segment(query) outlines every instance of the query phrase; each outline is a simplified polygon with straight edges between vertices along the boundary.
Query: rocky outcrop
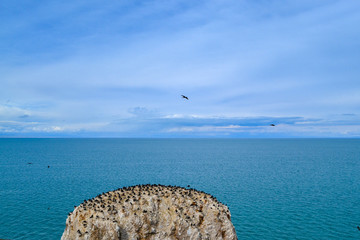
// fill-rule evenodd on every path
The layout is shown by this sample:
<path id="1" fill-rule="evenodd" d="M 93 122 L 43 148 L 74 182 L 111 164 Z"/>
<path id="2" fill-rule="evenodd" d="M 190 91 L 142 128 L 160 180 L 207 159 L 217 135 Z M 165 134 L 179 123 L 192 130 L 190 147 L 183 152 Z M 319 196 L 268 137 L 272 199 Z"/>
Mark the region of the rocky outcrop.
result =
<path id="1" fill-rule="evenodd" d="M 104 193 L 92 199 L 86 200 L 70 213 L 66 221 L 66 227 L 61 239 L 64 240 L 86 239 L 90 240 L 105 239 L 209 239 L 237 239 L 236 233 L 233 225 L 231 222 L 231 216 L 227 207 L 210 195 L 200 191 L 178 187 L 157 185 L 137 185 L 139 186 L 127 187 L 110 192 Z"/>

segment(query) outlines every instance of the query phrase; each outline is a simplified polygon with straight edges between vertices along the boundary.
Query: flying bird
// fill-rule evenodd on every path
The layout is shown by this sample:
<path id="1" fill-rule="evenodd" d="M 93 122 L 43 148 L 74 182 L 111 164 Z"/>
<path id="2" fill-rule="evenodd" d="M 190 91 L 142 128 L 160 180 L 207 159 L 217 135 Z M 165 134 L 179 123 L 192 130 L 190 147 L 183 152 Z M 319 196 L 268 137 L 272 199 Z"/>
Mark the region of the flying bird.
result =
<path id="1" fill-rule="evenodd" d="M 182 96 L 181 94 L 182 98 L 189 100 L 188 97 L 187 97 L 183 95 Z"/>
<path id="2" fill-rule="evenodd" d="M 275 126 L 275 124 L 270 124 L 270 126 Z"/>
<path id="3" fill-rule="evenodd" d="M 360 232 L 360 227 L 358 226 L 357 227 L 357 228 Z"/>

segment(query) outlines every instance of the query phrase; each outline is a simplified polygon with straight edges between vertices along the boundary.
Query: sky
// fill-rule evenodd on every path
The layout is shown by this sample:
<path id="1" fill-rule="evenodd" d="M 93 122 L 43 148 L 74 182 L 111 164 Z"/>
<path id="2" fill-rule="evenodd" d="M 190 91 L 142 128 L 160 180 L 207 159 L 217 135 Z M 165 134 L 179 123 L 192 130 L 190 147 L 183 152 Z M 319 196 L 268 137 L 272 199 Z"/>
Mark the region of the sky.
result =
<path id="1" fill-rule="evenodd" d="M 282 1 L 268 0 L 141 0 L 82 0 L 74 1 L 37 0 L 2 0 L 0 4 L 0 137 L 213 137 L 246 138 L 309 137 L 360 138 L 360 0 L 286 0 Z M 182 94 L 187 96 L 189 100 L 181 98 Z"/>

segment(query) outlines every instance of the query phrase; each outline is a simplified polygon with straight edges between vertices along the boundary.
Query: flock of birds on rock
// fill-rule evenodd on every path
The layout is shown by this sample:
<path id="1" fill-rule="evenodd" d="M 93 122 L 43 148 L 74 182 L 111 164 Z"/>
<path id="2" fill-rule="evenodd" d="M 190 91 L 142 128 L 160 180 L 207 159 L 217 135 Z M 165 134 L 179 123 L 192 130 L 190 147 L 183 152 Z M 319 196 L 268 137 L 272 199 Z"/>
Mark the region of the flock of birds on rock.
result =
<path id="1" fill-rule="evenodd" d="M 79 235 L 88 234 L 86 227 L 92 219 L 98 219 L 115 223 L 119 223 L 119 211 L 126 217 L 131 215 L 138 216 L 149 214 L 150 217 L 158 207 L 151 208 L 148 202 L 149 198 L 158 204 L 162 201 L 168 199 L 171 201 L 171 205 L 167 205 L 167 211 L 172 211 L 191 226 L 195 226 L 194 217 L 189 210 L 192 208 L 200 214 L 205 210 L 204 204 L 208 204 L 210 209 L 217 210 L 219 213 L 222 212 L 230 219 L 230 213 L 227 206 L 218 201 L 215 197 L 202 191 L 199 191 L 192 188 L 185 188 L 177 186 L 168 186 L 157 184 L 156 185 L 146 184 L 120 188 L 116 190 L 100 194 L 93 198 L 85 200 L 78 206 L 74 206 L 74 211 L 69 213 L 68 217 L 75 213 L 75 217 L 85 218 L 89 221 L 83 220 L 82 223 L 83 229 L 77 231 Z M 69 224 L 76 219 L 68 218 Z"/>
<path id="2" fill-rule="evenodd" d="M 192 197 L 195 201 L 201 195 L 214 201 L 217 205 L 213 207 L 218 207 L 221 205 L 227 206 L 220 202 L 213 196 L 202 191 L 197 190 L 192 188 L 186 188 L 178 186 L 165 185 L 157 184 L 147 184 L 145 185 L 138 185 L 127 187 L 120 188 L 116 190 L 100 194 L 93 198 L 85 200 L 79 206 L 80 210 L 87 210 L 88 207 L 96 211 L 103 212 L 104 210 L 111 211 L 115 210 L 111 206 L 111 204 L 118 203 L 130 203 L 131 205 L 135 202 L 139 201 L 140 197 L 145 195 L 150 196 L 150 195 L 162 197 L 166 198 L 178 194 L 182 197 Z M 75 209 L 78 206 L 74 206 Z M 71 215 L 71 212 L 68 214 Z"/>

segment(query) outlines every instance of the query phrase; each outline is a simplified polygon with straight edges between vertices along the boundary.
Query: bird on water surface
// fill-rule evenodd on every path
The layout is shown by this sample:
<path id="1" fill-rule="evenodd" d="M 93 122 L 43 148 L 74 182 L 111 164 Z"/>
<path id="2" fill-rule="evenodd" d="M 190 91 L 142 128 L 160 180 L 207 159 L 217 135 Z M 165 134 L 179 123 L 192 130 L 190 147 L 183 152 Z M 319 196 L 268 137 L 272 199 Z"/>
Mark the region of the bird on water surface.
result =
<path id="1" fill-rule="evenodd" d="M 182 98 L 189 100 L 188 97 L 187 97 L 183 95 L 182 96 L 181 94 Z"/>

